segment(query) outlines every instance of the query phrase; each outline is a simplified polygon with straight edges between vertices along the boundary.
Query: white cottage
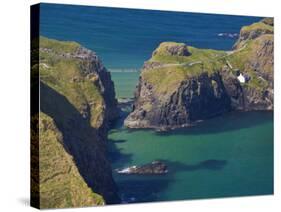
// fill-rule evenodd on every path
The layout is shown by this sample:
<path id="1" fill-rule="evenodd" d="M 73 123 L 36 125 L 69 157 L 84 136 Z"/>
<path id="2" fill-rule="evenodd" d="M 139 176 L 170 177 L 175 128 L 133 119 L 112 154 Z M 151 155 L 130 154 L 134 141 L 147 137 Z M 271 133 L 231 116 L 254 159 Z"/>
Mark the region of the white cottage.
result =
<path id="1" fill-rule="evenodd" d="M 246 81 L 244 76 L 240 73 L 240 75 L 236 78 L 238 79 L 240 83 L 245 83 L 245 81 Z"/>

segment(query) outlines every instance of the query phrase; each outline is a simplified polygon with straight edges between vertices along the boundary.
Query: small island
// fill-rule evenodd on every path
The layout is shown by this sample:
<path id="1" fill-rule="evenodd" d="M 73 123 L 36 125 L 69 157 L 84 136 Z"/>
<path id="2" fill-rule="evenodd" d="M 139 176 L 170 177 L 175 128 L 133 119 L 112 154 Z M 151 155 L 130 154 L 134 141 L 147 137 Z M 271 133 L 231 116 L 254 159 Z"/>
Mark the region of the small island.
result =
<path id="1" fill-rule="evenodd" d="M 274 194 L 274 124 L 273 117 L 274 77 L 274 18 L 251 17 L 203 14 L 188 14 L 164 11 L 141 11 L 117 8 L 85 7 L 45 4 L 38 4 L 31 9 L 38 20 L 30 27 L 37 28 L 31 40 L 31 137 L 31 205 L 40 209 L 95 206 L 113 204 L 136 203 L 256 195 Z"/>
<path id="2" fill-rule="evenodd" d="M 191 46 L 184 43 L 170 42 L 162 42 L 154 51 L 151 58 L 145 63 L 142 69 L 135 95 L 135 99 L 132 111 L 126 119 L 124 123 L 127 128 L 150 128 L 162 131 L 177 128 L 187 127 L 198 121 L 203 120 L 224 114 L 230 111 L 258 111 L 262 110 L 273 111 L 273 53 L 274 39 L 273 18 L 266 18 L 258 22 L 251 25 L 242 27 L 239 37 L 232 50 L 226 51 L 210 49 L 202 49 Z"/>

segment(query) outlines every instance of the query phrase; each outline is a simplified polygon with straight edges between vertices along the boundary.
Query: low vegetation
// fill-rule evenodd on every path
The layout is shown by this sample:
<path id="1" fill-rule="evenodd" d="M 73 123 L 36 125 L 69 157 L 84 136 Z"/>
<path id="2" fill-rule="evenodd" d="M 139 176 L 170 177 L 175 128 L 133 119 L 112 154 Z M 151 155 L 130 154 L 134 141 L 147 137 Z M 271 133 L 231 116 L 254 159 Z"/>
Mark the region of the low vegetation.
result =
<path id="1" fill-rule="evenodd" d="M 83 66 L 87 65 L 83 63 L 78 59 L 65 57 L 58 55 L 58 52 L 62 53 L 63 52 L 73 53 L 80 46 L 74 42 L 63 42 L 52 40 L 42 37 L 41 36 L 40 43 L 40 64 L 39 62 L 40 70 L 40 80 L 67 98 L 70 103 L 82 114 L 86 112 L 87 107 L 90 108 L 89 112 L 90 120 L 92 127 L 98 128 L 102 123 L 103 115 L 104 111 L 103 104 L 104 106 L 104 101 L 101 94 L 97 84 L 93 83 L 93 78 L 87 78 L 83 72 Z"/>
<path id="2" fill-rule="evenodd" d="M 58 208 L 100 205 L 104 204 L 103 198 L 99 195 L 93 192 L 87 185 L 79 173 L 71 155 L 66 152 L 63 146 L 63 140 L 62 135 L 56 126 L 52 118 L 41 112 L 40 114 L 39 129 L 40 134 L 39 147 L 40 145 L 39 151 L 40 159 L 39 157 L 40 183 L 40 198 L 41 208 Z"/>
<path id="3" fill-rule="evenodd" d="M 158 93 L 162 94 L 173 93 L 180 86 L 181 82 L 189 78 L 197 77 L 203 73 L 207 73 L 210 75 L 215 72 L 221 71 L 223 69 L 227 68 L 230 74 L 234 74 L 238 70 L 248 75 L 251 79 L 245 86 L 264 90 L 269 84 L 259 76 L 253 65 L 253 61 L 261 59 L 264 65 L 263 70 L 271 72 L 272 70 L 272 65 L 266 61 L 266 57 L 262 57 L 258 58 L 257 54 L 261 47 L 267 44 L 263 44 L 263 42 L 273 42 L 273 26 L 261 22 L 259 22 L 242 28 L 241 33 L 255 32 L 259 34 L 259 38 L 242 40 L 243 45 L 239 44 L 240 48 L 232 51 L 221 51 L 209 49 L 200 49 L 180 43 L 170 42 L 162 42 L 154 52 L 151 58 L 146 64 L 155 63 L 160 64 L 154 67 L 144 68 L 142 72 L 142 76 L 143 80 L 153 85 L 153 89 Z M 177 48 L 184 45 L 190 54 L 184 55 L 170 54 L 169 49 L 173 48 Z"/>
<path id="4" fill-rule="evenodd" d="M 39 131 L 40 139 L 36 137 L 36 132 L 32 133 L 32 149 L 39 148 L 39 157 L 32 158 L 33 163 L 39 163 L 39 170 L 32 172 L 41 176 L 35 176 L 31 179 L 39 179 L 39 182 L 33 184 L 32 190 L 37 195 L 39 190 L 40 202 L 40 208 L 53 208 L 76 207 L 99 205 L 105 204 L 105 199 L 90 188 L 80 173 L 81 169 L 77 166 L 77 162 L 71 150 L 69 150 L 65 140 L 65 136 L 75 137 L 78 146 L 92 148 L 94 142 L 101 142 L 95 136 L 95 130 L 102 126 L 104 119 L 105 104 L 97 81 L 98 77 L 94 74 L 85 73 L 92 61 L 85 60 L 73 56 L 81 46 L 74 42 L 63 42 L 40 37 L 39 54 L 39 64 L 36 58 L 37 52 L 34 51 L 31 75 L 34 79 L 37 76 L 39 71 L 41 94 L 41 110 L 39 120 Z M 73 124 L 79 122 L 79 126 L 76 133 Z M 38 89 L 38 85 L 31 85 Z M 36 142 L 39 142 L 39 146 L 36 146 Z M 89 154 L 86 150 L 84 154 Z"/>

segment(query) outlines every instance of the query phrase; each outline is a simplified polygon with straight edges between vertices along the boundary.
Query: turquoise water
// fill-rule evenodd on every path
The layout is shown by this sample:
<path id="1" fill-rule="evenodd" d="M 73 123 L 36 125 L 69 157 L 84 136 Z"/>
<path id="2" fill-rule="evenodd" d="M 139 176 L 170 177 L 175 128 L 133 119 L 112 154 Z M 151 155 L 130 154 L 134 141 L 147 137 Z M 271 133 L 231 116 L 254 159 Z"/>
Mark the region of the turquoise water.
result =
<path id="1" fill-rule="evenodd" d="M 273 194 L 273 112 L 234 112 L 202 122 L 194 127 L 163 133 L 158 133 L 151 130 L 131 130 L 123 128 L 123 121 L 128 112 L 123 111 L 122 116 L 117 122 L 109 133 L 110 151 L 113 169 L 148 163 L 154 160 L 161 160 L 167 163 L 169 171 L 168 175 L 154 176 L 126 176 L 113 173 L 119 189 L 120 195 L 124 202 L 142 202 L 176 200 L 206 198 Z M 117 73 L 111 73 L 118 97 L 130 97 L 133 92 L 139 73 Z"/>
<path id="2" fill-rule="evenodd" d="M 273 194 L 273 120 L 272 113 L 268 112 L 253 112 L 241 113 L 235 112 L 220 117 L 205 121 L 192 128 L 183 129 L 167 133 L 157 133 L 150 130 L 127 130 L 122 127 L 122 119 L 110 132 L 109 137 L 111 144 L 111 153 L 113 169 L 118 168 L 148 163 L 154 160 L 161 160 L 167 163 L 169 170 L 168 175 L 152 176 L 129 176 L 119 175 L 115 173 L 114 177 L 119 187 L 122 199 L 126 202 L 139 202 L 207 198 L 252 195 Z"/>
<path id="3" fill-rule="evenodd" d="M 117 98 L 128 98 L 132 97 L 136 87 L 140 73 L 141 72 L 111 72 L 111 76 L 114 83 L 116 95 Z"/>
<path id="4" fill-rule="evenodd" d="M 125 176 L 113 174 L 119 188 L 119 192 L 124 202 L 138 202 L 222 197 L 248 195 L 273 194 L 273 113 L 265 112 L 231 113 L 203 122 L 194 127 L 166 133 L 156 133 L 150 130 L 128 130 L 123 128 L 123 119 L 128 113 L 124 112 L 109 134 L 110 144 L 110 153 L 113 169 L 134 165 L 138 165 L 158 159 L 165 161 L 169 169 L 169 174 L 160 176 Z M 125 70 L 125 72 L 112 72 L 112 78 L 115 84 L 117 98 L 126 97 L 132 97 L 138 80 L 139 72 L 127 72 L 131 70 L 139 70 L 145 61 L 150 58 L 153 51 L 161 42 L 168 41 L 183 42 L 196 47 L 229 50 L 236 40 L 229 37 L 219 37 L 218 33 L 239 33 L 241 27 L 259 21 L 261 17 L 219 15 L 157 11 L 121 9 L 50 4 L 40 4 L 40 34 L 54 39 L 75 41 L 96 52 L 109 70 Z"/>

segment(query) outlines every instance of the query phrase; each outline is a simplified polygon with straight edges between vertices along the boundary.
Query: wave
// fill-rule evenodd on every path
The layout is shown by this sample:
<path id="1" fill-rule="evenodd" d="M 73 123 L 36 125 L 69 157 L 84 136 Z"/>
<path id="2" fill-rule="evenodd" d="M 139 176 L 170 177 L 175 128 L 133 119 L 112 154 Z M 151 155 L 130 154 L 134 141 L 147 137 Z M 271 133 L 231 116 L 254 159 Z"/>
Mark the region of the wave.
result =
<path id="1" fill-rule="evenodd" d="M 221 37 L 234 38 L 238 38 L 239 34 L 237 33 L 218 33 L 217 36 Z"/>

